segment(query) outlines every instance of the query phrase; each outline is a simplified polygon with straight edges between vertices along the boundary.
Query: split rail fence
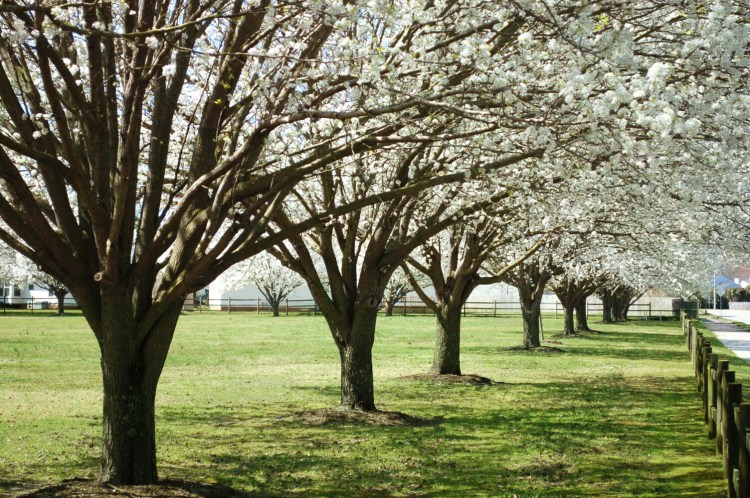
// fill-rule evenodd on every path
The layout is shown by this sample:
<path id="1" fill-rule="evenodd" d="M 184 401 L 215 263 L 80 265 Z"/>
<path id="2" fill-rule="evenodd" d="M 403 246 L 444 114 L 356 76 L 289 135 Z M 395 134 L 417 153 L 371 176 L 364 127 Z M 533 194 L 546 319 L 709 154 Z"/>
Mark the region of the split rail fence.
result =
<path id="1" fill-rule="evenodd" d="M 729 360 L 721 360 L 718 354 L 712 352 L 711 343 L 699 330 L 695 323 L 682 313 L 682 325 L 686 343 L 694 368 L 697 389 L 702 399 L 703 416 L 708 438 L 716 439 L 716 450 L 723 462 L 724 476 L 728 481 L 727 494 L 728 498 L 750 498 L 750 403 L 743 402 L 742 393 L 742 384 L 736 382 L 735 372 L 730 369 Z"/>
<path id="2" fill-rule="evenodd" d="M 270 303 L 261 298 L 244 299 L 236 298 L 225 298 L 221 299 L 196 300 L 190 304 L 191 300 L 186 301 L 186 310 L 196 311 L 209 310 L 218 310 L 230 312 L 268 312 L 272 310 Z M 471 301 L 466 303 L 462 309 L 463 316 L 482 316 L 496 317 L 518 315 L 522 312 L 518 301 L 497 301 Z M 645 319 L 658 320 L 679 318 L 679 310 L 671 309 L 654 309 L 650 303 L 636 303 L 631 305 L 629 317 L 635 319 Z M 411 299 L 403 299 L 396 303 L 393 310 L 393 315 L 426 315 L 433 314 L 432 310 L 419 300 Z M 280 303 L 279 312 L 286 315 L 291 314 L 306 313 L 317 314 L 319 309 L 313 300 L 297 300 L 287 299 Z M 543 302 L 541 308 L 541 312 L 548 315 L 552 314 L 556 317 L 563 317 L 564 309 L 559 302 Z M 587 316 L 602 312 L 602 307 L 600 303 L 593 302 L 587 304 Z M 384 305 L 381 311 L 385 312 Z"/>

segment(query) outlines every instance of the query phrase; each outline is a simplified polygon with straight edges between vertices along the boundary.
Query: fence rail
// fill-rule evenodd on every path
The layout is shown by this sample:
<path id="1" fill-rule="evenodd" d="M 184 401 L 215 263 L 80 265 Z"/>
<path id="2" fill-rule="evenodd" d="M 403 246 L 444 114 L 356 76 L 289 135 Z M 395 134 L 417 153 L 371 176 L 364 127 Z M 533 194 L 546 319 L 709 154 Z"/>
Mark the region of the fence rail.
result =
<path id="1" fill-rule="evenodd" d="M 234 312 L 270 313 L 274 309 L 267 300 L 261 298 L 245 299 L 230 298 L 218 299 L 194 299 L 190 298 L 185 301 L 183 310 L 200 312 L 208 310 Z M 465 303 L 461 313 L 465 316 L 490 316 L 495 317 L 513 315 L 518 315 L 522 312 L 518 301 L 496 301 L 472 301 Z M 2 297 L 2 309 L 49 310 L 57 310 L 58 302 L 55 297 L 38 298 Z M 636 303 L 630 306 L 629 318 L 654 319 L 679 318 L 679 311 L 668 309 L 654 309 L 650 303 Z M 288 299 L 281 302 L 279 308 L 279 314 L 317 314 L 319 309 L 313 299 L 294 300 Z M 432 315 L 433 311 L 420 300 L 404 299 L 397 302 L 393 310 L 394 315 Z M 564 315 L 564 307 L 558 302 L 543 302 L 541 306 L 542 313 L 553 314 L 556 318 Z M 602 313 L 602 303 L 592 302 L 587 304 L 587 314 Z M 77 304 L 74 298 L 65 298 L 64 303 L 66 309 L 77 309 Z M 385 304 L 380 311 L 385 313 Z"/>
<path id="2" fill-rule="evenodd" d="M 708 437 L 716 440 L 716 451 L 722 458 L 724 473 L 727 483 L 727 497 L 732 498 L 750 498 L 750 403 L 743 402 L 742 393 L 742 384 L 736 382 L 735 372 L 729 369 L 729 361 L 719 359 L 719 355 L 712 352 L 711 342 L 698 330 L 693 320 L 682 314 L 682 325 L 686 343 L 693 365 L 697 390 L 701 397 L 704 423 Z"/>
<path id="3" fill-rule="evenodd" d="M 189 311 L 197 311 L 210 310 L 232 312 L 272 312 L 272 307 L 269 302 L 261 298 L 245 299 L 225 298 L 221 299 L 194 300 L 190 305 L 191 300 L 186 301 L 185 309 Z M 518 315 L 522 312 L 518 301 L 499 301 L 472 301 L 465 303 L 461 313 L 465 316 L 497 316 Z M 654 319 L 679 318 L 679 311 L 671 309 L 654 309 L 650 303 L 637 303 L 630 306 L 629 318 Z M 433 314 L 432 310 L 419 300 L 411 299 L 403 299 L 394 304 L 393 315 L 429 315 Z M 317 314 L 319 309 L 313 300 L 289 300 L 281 301 L 279 308 L 280 315 L 294 313 Z M 556 318 L 564 315 L 564 307 L 558 302 L 542 302 L 541 311 L 546 314 L 554 314 Z M 591 314 L 603 312 L 601 303 L 592 302 L 587 305 L 587 313 Z M 385 312 L 384 302 L 380 311 Z"/>
<path id="4" fill-rule="evenodd" d="M 36 310 L 58 310 L 58 301 L 56 297 L 34 298 L 36 297 L 27 298 L 2 296 L 0 299 L 0 305 L 3 311 L 14 309 L 24 309 L 31 310 L 32 314 Z M 63 302 L 65 309 L 78 309 L 77 302 L 72 298 L 65 298 Z"/>

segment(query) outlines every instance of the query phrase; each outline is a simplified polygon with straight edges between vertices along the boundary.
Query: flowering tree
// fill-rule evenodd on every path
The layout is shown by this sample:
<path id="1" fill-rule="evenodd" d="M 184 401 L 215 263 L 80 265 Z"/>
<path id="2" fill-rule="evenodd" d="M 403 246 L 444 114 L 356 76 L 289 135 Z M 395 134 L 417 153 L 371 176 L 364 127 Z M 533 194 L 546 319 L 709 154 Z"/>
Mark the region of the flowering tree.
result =
<path id="1" fill-rule="evenodd" d="M 383 301 L 385 304 L 385 312 L 386 316 L 392 316 L 395 306 L 398 302 L 406 297 L 409 292 L 413 290 L 413 287 L 404 271 L 400 268 L 397 268 L 392 275 L 385 288 L 383 296 Z"/>
<path id="2" fill-rule="evenodd" d="M 502 216 L 485 215 L 478 219 L 455 225 L 444 231 L 421 246 L 422 257 L 409 256 L 404 267 L 414 289 L 426 305 L 436 314 L 436 333 L 434 359 L 431 372 L 437 375 L 461 375 L 460 358 L 460 328 L 462 308 L 476 287 L 501 282 L 506 274 L 538 250 L 542 242 L 535 243 L 528 251 L 506 267 L 490 273 L 483 267 L 486 261 L 498 248 L 507 245 L 510 228 L 501 222 Z M 413 273 L 428 278 L 434 289 L 434 299 L 427 294 Z"/>
<path id="3" fill-rule="evenodd" d="M 44 272 L 34 263 L 17 253 L 15 263 L 17 275 L 20 281 L 30 284 L 34 284 L 43 289 L 53 294 L 57 300 L 57 314 L 62 315 L 65 311 L 65 297 L 69 292 L 67 286 L 51 275 Z"/>
<path id="4" fill-rule="evenodd" d="M 349 304 L 326 315 L 346 363 L 364 354 L 362 365 L 351 370 L 371 385 L 368 364 L 371 334 L 349 331 L 375 322 L 368 308 L 379 302 L 386 281 L 411 243 L 375 256 L 390 237 L 377 235 L 366 249 L 372 256 L 354 281 L 349 259 L 336 271 L 325 238 L 341 245 L 344 259 L 351 256 L 346 236 L 356 210 L 375 203 L 393 201 L 375 231 L 396 234 L 395 218 L 421 190 L 544 156 L 611 155 L 611 167 L 597 174 L 617 176 L 618 168 L 634 167 L 645 176 L 668 174 L 685 164 L 709 165 L 714 174 L 746 164 L 743 147 L 747 102 L 736 96 L 745 83 L 746 23 L 739 9 L 718 0 L 685 9 L 683 2 L 640 0 L 634 9 L 629 3 L 590 4 L 564 3 L 406 0 L 391 3 L 348 0 L 323 2 L 129 0 L 125 2 L 57 3 L 0 3 L 0 217 L 9 228 L 0 230 L 0 238 L 71 289 L 100 345 L 104 389 L 102 478 L 113 483 L 149 483 L 157 480 L 153 399 L 185 295 L 202 288 L 232 265 L 309 229 L 317 229 L 337 306 Z M 442 153 L 441 167 L 424 176 L 400 150 L 398 175 L 389 178 L 383 191 L 332 200 L 337 169 L 400 142 L 415 145 L 414 157 L 434 155 L 433 144 L 482 134 L 483 139 Z M 322 173 L 320 203 L 303 216 L 280 215 L 283 204 L 304 204 L 296 185 Z M 455 222 L 458 206 L 440 212 L 439 227 Z M 370 395 L 349 405 L 374 409 Z"/>
<path id="5" fill-rule="evenodd" d="M 234 288 L 241 288 L 246 286 L 250 283 L 255 285 L 272 308 L 273 316 L 279 316 L 279 307 L 292 291 L 304 283 L 297 273 L 285 267 L 274 257 L 266 253 L 262 253 L 231 268 L 230 285 Z"/>
<path id="6" fill-rule="evenodd" d="M 406 124 L 428 118 L 431 111 L 471 114 L 462 104 L 473 97 L 461 84 L 469 79 L 473 53 L 482 49 L 466 42 L 474 38 L 487 40 L 495 53 L 517 34 L 520 24 L 503 16 L 487 21 L 471 2 L 446 11 L 430 2 L 393 9 L 383 3 L 328 2 L 280 3 L 264 0 L 248 2 L 136 1 L 127 2 L 0 4 L 0 98 L 2 102 L 0 142 L 0 216 L 9 228 L 0 230 L 0 238 L 71 289 L 100 345 L 104 391 L 102 479 L 114 483 L 150 483 L 157 480 L 153 399 L 185 295 L 202 288 L 234 264 L 338 215 L 396 196 L 414 194 L 426 186 L 417 182 L 381 195 L 318 209 L 315 215 L 269 233 L 269 222 L 297 183 L 346 159 L 394 140 Z M 430 185 L 453 180 L 463 172 L 430 179 Z"/>
<path id="7" fill-rule="evenodd" d="M 14 285 L 21 281 L 18 271 L 16 258 L 17 256 L 16 252 L 8 246 L 0 242 L 0 287 L 3 291 L 3 303 L 5 303 L 6 297 L 4 293 L 9 284 Z"/>
<path id="8" fill-rule="evenodd" d="M 292 236 L 288 245 L 282 244 L 271 250 L 275 255 L 304 278 L 319 308 L 327 321 L 341 358 L 341 408 L 368 411 L 375 410 L 372 364 L 372 349 L 379 306 L 390 278 L 409 253 L 429 238 L 491 203 L 508 196 L 507 192 L 494 193 L 471 204 L 450 203 L 446 194 L 456 187 L 436 187 L 418 194 L 406 194 L 349 215 L 340 217 L 313 229 L 308 235 Z M 399 185 L 409 185 L 444 176 L 450 165 L 445 159 L 451 155 L 446 151 L 430 153 L 426 144 L 399 150 L 390 150 L 390 154 L 372 155 L 357 162 L 298 186 L 299 204 L 288 203 L 275 219 L 280 230 L 292 226 L 301 218 L 316 216 L 321 207 L 330 207 L 370 195 L 381 195 Z M 526 154 L 520 153 L 496 162 L 498 166 L 525 161 Z M 447 174 L 458 182 L 465 181 L 466 174 Z M 317 257 L 324 262 L 322 267 L 313 263 Z"/>

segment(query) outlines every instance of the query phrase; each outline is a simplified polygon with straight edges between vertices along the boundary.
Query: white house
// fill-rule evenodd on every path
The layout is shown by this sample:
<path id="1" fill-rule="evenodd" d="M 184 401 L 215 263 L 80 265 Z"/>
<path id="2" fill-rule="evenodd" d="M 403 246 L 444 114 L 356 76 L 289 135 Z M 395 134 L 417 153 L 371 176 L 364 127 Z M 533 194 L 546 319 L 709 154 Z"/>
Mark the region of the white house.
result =
<path id="1" fill-rule="evenodd" d="M 0 300 L 6 306 L 40 309 L 57 308 L 57 299 L 54 294 L 36 283 L 14 284 L 9 284 L 0 284 Z M 65 298 L 65 305 L 69 306 L 75 303 L 71 294 L 67 294 Z"/>

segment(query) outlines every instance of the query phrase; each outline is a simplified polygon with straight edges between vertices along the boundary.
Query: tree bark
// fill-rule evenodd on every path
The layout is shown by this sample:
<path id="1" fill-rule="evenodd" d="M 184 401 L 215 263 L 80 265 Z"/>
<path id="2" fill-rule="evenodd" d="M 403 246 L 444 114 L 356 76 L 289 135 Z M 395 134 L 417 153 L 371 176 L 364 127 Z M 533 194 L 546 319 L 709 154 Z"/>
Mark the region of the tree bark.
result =
<path id="1" fill-rule="evenodd" d="M 156 458 L 154 409 L 155 389 L 146 386 L 154 385 L 154 379 L 147 379 L 137 373 L 141 358 L 102 359 L 102 368 L 104 379 L 103 435 L 101 465 L 102 481 L 117 484 L 152 484 L 158 481 Z"/>
<path id="2" fill-rule="evenodd" d="M 123 294 L 117 299 L 103 297 L 102 316 L 101 365 L 104 391 L 102 452 L 101 459 L 101 478 L 103 482 L 132 485 L 157 483 L 158 478 L 156 460 L 154 405 L 157 386 L 181 309 L 181 302 L 169 305 L 141 343 L 136 343 L 137 323 L 133 318 L 130 302 Z"/>
<path id="3" fill-rule="evenodd" d="M 580 332 L 585 331 L 589 331 L 591 330 L 588 325 L 586 304 L 586 300 L 585 298 L 575 303 L 576 325 L 576 331 Z"/>
<path id="4" fill-rule="evenodd" d="M 603 311 L 603 323 L 613 323 L 612 311 L 611 294 L 610 290 L 605 290 L 602 294 L 601 298 Z"/>
<path id="5" fill-rule="evenodd" d="M 442 305 L 436 317 L 436 333 L 434 357 L 434 361 L 431 369 L 431 373 L 441 375 L 461 375 L 460 362 L 460 337 L 461 315 L 461 306 L 457 307 L 448 305 Z"/>
<path id="6" fill-rule="evenodd" d="M 56 294 L 57 302 L 57 314 L 59 315 L 64 314 L 65 310 L 65 295 L 67 294 L 67 290 L 63 293 L 58 293 Z"/>
<path id="7" fill-rule="evenodd" d="M 564 335 L 574 335 L 576 331 L 574 324 L 574 314 L 575 310 L 574 306 L 566 305 L 564 308 Z"/>
<path id="8" fill-rule="evenodd" d="M 280 316 L 279 310 L 280 306 L 280 303 L 278 302 L 273 302 L 271 303 L 272 309 L 272 315 L 273 317 L 277 317 Z"/>
<path id="9" fill-rule="evenodd" d="M 345 409 L 365 411 L 375 411 L 372 357 L 372 348 L 374 343 L 375 329 L 378 307 L 374 306 L 367 306 L 357 305 L 355 309 L 355 315 L 352 328 L 345 342 L 337 341 L 341 363 L 341 407 Z"/>
<path id="10" fill-rule="evenodd" d="M 386 313 L 385 311 L 386 316 L 393 316 L 393 313 L 396 302 L 395 300 L 389 300 L 387 301 L 386 302 Z"/>
<path id="11" fill-rule="evenodd" d="M 540 307 L 532 304 L 531 306 L 527 308 L 522 306 L 523 330 L 523 346 L 527 348 L 541 347 L 539 322 L 540 316 Z"/>

